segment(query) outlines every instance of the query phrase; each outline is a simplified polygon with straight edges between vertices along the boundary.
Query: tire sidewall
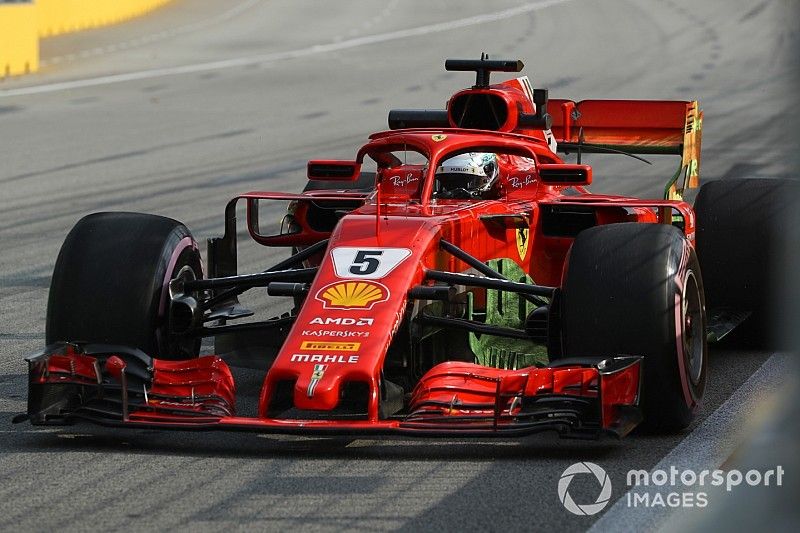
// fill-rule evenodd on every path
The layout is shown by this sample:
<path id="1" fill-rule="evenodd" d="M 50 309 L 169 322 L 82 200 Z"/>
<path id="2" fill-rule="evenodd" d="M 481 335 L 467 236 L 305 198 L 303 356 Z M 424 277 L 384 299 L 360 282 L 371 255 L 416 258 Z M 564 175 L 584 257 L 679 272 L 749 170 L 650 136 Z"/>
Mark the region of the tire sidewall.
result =
<path id="1" fill-rule="evenodd" d="M 686 243 L 679 267 L 675 277 L 675 320 L 674 324 L 675 338 L 675 359 L 677 363 L 676 371 L 681 383 L 681 390 L 686 407 L 688 417 L 693 416 L 701 406 L 702 398 L 707 379 L 708 359 L 707 341 L 705 335 L 707 323 L 702 277 L 696 255 L 693 249 Z M 698 356 L 702 357 L 699 375 L 695 381 L 690 375 L 691 365 L 689 354 L 686 345 L 690 342 L 682 309 L 687 299 L 694 297 L 699 298 L 699 303 L 703 311 L 701 315 L 702 323 L 699 328 L 699 332 L 702 338 L 697 340 L 701 343 L 701 352 Z M 687 292 L 693 290 L 697 293 L 693 296 Z M 695 287 L 691 285 L 690 279 L 694 281 Z"/>
<path id="2" fill-rule="evenodd" d="M 161 256 L 163 268 L 163 275 L 159 272 L 154 278 L 154 283 L 161 283 L 153 288 L 155 307 L 153 329 L 158 352 L 162 357 L 178 359 L 196 357 L 199 351 L 201 339 L 197 338 L 176 337 L 169 332 L 169 283 L 185 268 L 191 269 L 192 275 L 195 279 L 203 279 L 202 263 L 199 251 L 198 245 L 185 226 L 180 226 L 175 228 L 175 238 L 171 236 L 166 242 Z"/>

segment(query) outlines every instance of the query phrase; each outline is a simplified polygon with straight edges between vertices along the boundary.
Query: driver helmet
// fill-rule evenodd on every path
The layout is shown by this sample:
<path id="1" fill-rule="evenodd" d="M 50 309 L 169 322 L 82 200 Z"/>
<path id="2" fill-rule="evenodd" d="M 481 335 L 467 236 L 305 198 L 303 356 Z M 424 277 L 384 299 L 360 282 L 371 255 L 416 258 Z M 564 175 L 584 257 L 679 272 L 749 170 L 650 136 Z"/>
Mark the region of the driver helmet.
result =
<path id="1" fill-rule="evenodd" d="M 484 193 L 492 189 L 499 176 L 499 171 L 496 154 L 492 153 L 469 152 L 452 157 L 442 162 L 436 171 L 437 189 L 441 196 L 446 196 L 449 191 L 464 190 L 472 196 L 479 197 Z"/>

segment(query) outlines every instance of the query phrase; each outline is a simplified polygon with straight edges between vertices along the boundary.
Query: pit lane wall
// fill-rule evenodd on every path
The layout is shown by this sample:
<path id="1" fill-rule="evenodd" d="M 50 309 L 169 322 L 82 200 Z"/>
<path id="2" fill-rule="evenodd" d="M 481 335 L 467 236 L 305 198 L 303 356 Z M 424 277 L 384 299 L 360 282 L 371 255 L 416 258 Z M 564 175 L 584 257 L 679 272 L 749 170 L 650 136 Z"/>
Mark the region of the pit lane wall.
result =
<path id="1" fill-rule="evenodd" d="M 39 38 L 117 23 L 146 13 L 167 3 L 172 0 L 0 0 L 0 78 L 7 76 L 34 72 L 38 69 L 39 59 Z"/>

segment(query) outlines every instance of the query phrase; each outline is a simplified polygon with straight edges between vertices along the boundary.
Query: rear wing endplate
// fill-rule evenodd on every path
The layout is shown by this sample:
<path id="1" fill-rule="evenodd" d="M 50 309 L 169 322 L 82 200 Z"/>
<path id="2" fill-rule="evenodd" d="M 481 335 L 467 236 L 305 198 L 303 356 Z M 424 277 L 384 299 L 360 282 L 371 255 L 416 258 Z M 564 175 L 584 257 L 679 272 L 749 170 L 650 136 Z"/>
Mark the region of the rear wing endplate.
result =
<path id="1" fill-rule="evenodd" d="M 559 145 L 559 151 L 575 152 L 575 145 L 590 145 L 641 154 L 672 154 L 681 156 L 681 165 L 665 188 L 665 198 L 670 199 L 682 199 L 685 188 L 696 188 L 699 184 L 701 138 L 703 114 L 697 101 L 597 100 L 586 100 L 579 102 L 560 99 L 549 99 L 548 110 L 552 117 L 552 131 Z M 583 152 L 592 152 L 592 146 L 580 146 Z"/>

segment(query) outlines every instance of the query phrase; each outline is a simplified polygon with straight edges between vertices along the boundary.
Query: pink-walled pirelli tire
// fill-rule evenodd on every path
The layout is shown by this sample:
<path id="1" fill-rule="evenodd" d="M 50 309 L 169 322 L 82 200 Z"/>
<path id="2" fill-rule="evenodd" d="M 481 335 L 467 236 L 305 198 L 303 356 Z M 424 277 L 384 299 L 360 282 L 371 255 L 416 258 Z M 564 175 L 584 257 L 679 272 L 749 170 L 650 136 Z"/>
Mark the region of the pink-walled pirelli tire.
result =
<path id="1" fill-rule="evenodd" d="M 644 356 L 640 403 L 644 416 L 643 427 L 651 431 L 670 432 L 681 430 L 690 424 L 702 401 L 707 373 L 706 319 L 702 276 L 695 252 L 681 231 L 669 225 L 625 223 L 599 226 L 581 232 L 573 244 L 568 259 L 562 293 L 562 338 L 565 357 L 635 355 Z"/>
<path id="2" fill-rule="evenodd" d="M 103 343 L 136 347 L 151 356 L 166 359 L 186 359 L 198 356 L 200 339 L 169 335 L 168 312 L 169 301 L 168 282 L 178 276 L 202 279 L 202 263 L 197 245 L 188 229 L 177 221 L 160 216 L 136 213 L 110 212 L 92 214 L 81 219 L 68 234 L 58 256 L 52 278 L 47 308 L 46 337 L 48 343 L 61 341 Z"/>

